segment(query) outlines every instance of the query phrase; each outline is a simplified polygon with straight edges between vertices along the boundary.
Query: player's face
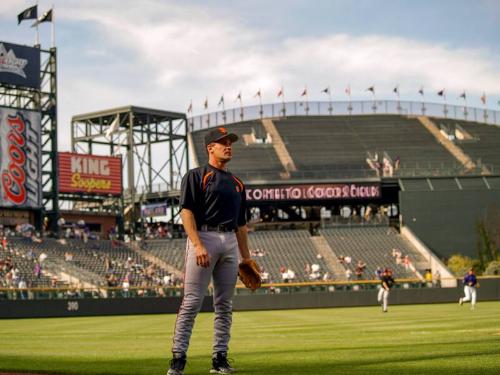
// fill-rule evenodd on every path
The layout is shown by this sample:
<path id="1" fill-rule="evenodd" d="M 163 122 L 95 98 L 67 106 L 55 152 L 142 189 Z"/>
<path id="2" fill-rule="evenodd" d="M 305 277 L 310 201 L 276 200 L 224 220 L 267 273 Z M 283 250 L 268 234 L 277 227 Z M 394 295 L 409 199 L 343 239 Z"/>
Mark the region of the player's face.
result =
<path id="1" fill-rule="evenodd" d="M 227 161 L 231 160 L 232 156 L 232 144 L 231 140 L 226 138 L 213 143 L 209 145 L 208 149 L 209 151 L 209 155 L 213 156 L 216 160 L 228 162 Z"/>

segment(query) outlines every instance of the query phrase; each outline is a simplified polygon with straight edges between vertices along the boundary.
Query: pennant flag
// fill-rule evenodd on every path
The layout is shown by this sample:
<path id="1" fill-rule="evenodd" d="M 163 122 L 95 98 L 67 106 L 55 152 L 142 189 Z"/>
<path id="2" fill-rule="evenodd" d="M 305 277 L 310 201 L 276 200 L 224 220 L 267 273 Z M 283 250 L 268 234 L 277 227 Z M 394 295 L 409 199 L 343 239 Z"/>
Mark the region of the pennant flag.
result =
<path id="1" fill-rule="evenodd" d="M 374 95 L 375 93 L 375 91 L 374 86 L 369 87 L 366 91 L 371 91 Z"/>
<path id="2" fill-rule="evenodd" d="M 219 106 L 224 103 L 224 96 L 222 95 L 218 103 L 218 107 Z"/>
<path id="3" fill-rule="evenodd" d="M 17 19 L 18 17 L 18 25 L 24 20 L 33 19 L 37 19 L 37 5 L 31 6 L 33 7 L 28 8 L 19 14 L 18 13 Z"/>
<path id="4" fill-rule="evenodd" d="M 443 90 L 445 89 L 441 90 L 436 94 L 439 96 L 443 96 L 444 98 L 445 94 L 445 90 Z"/>
<path id="5" fill-rule="evenodd" d="M 110 125 L 111 126 L 107 129 L 105 134 L 108 138 L 119 129 L 119 117 L 117 114 L 115 118 Z"/>
<path id="6" fill-rule="evenodd" d="M 261 91 L 259 88 L 258 92 L 254 95 L 254 98 L 258 96 L 259 97 L 261 97 Z"/>
<path id="7" fill-rule="evenodd" d="M 241 101 L 242 99 L 241 95 L 241 91 L 240 91 L 236 98 L 236 101 L 239 101 L 237 100 Z"/>
<path id="8" fill-rule="evenodd" d="M 187 110 L 188 113 L 191 113 L 193 108 L 192 103 L 192 99 L 190 103 L 190 104 Z"/>
<path id="9" fill-rule="evenodd" d="M 328 94 L 330 93 L 330 88 L 328 87 L 326 88 L 320 92 Z"/>
<path id="10" fill-rule="evenodd" d="M 307 88 L 305 88 L 302 93 L 301 96 L 306 96 L 307 94 Z"/>
<path id="11" fill-rule="evenodd" d="M 351 89 L 349 85 L 345 90 L 346 95 L 350 96 L 351 94 Z"/>
<path id="12" fill-rule="evenodd" d="M 398 95 L 399 95 L 399 86 L 396 86 L 393 90 L 394 93 Z"/>
<path id="13" fill-rule="evenodd" d="M 424 96 L 424 89 L 425 88 L 421 87 L 418 92 L 420 95 Z"/>
<path id="14" fill-rule="evenodd" d="M 277 97 L 279 97 L 283 96 L 283 86 L 279 91 L 277 95 Z"/>
<path id="15" fill-rule="evenodd" d="M 208 108 L 208 99 L 207 97 L 204 103 L 204 109 L 207 110 Z"/>
<path id="16" fill-rule="evenodd" d="M 480 98 L 480 99 L 484 106 L 486 103 L 486 95 L 484 92 L 483 94 Z"/>
<path id="17" fill-rule="evenodd" d="M 52 22 L 53 14 L 53 10 L 51 9 L 47 11 L 33 23 L 31 27 L 33 27 L 37 26 L 41 23 L 48 22 Z"/>
<path id="18" fill-rule="evenodd" d="M 465 101 L 466 99 L 466 95 L 465 90 L 459 97 L 464 99 Z"/>

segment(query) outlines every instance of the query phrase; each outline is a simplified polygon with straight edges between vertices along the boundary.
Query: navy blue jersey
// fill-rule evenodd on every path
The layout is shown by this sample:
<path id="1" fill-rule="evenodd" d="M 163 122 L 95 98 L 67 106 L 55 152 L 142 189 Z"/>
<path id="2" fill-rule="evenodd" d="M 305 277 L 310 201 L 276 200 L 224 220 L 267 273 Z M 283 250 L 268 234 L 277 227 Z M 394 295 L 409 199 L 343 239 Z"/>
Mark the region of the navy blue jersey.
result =
<path id="1" fill-rule="evenodd" d="M 477 283 L 477 279 L 475 275 L 474 274 L 470 275 L 469 274 L 464 277 L 463 282 L 466 285 L 475 287 Z"/>
<path id="2" fill-rule="evenodd" d="M 203 225 L 213 226 L 222 225 L 235 229 L 246 224 L 246 192 L 243 183 L 228 171 L 220 170 L 208 164 L 204 166 L 190 170 L 183 178 L 181 186 L 180 206 L 193 212 L 198 229 Z"/>
<path id="3" fill-rule="evenodd" d="M 386 274 L 383 274 L 381 278 L 381 284 L 384 285 L 384 281 L 390 290 L 393 286 L 395 282 L 396 281 L 392 278 L 393 277 Z"/>

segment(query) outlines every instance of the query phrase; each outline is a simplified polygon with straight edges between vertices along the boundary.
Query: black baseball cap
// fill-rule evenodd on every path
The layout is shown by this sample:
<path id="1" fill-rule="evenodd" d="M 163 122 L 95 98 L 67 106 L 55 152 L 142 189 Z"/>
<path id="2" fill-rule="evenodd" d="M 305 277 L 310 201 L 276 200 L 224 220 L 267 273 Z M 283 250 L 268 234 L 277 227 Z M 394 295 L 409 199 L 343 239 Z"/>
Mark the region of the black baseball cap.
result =
<path id="1" fill-rule="evenodd" d="M 205 146 L 209 145 L 211 143 L 217 142 L 225 138 L 230 138 L 231 142 L 235 142 L 239 139 L 237 135 L 233 133 L 229 133 L 227 129 L 223 127 L 218 127 L 213 129 L 210 132 L 205 135 Z"/>

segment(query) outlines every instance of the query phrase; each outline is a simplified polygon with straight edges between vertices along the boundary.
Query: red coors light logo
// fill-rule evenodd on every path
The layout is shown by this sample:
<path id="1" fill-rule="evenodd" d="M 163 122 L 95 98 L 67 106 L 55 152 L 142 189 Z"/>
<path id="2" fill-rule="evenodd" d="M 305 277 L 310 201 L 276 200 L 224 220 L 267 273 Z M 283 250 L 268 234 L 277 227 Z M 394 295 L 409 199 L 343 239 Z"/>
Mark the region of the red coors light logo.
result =
<path id="1" fill-rule="evenodd" d="M 1 176 L 5 198 L 16 205 L 20 205 L 24 203 L 27 197 L 25 185 L 26 177 L 24 167 L 26 160 L 26 155 L 23 149 L 26 142 L 24 136 L 26 126 L 24 120 L 21 116 L 17 115 L 15 116 L 9 116 L 7 122 L 10 128 L 7 138 L 8 142 L 8 150 L 9 162 L 7 170 L 2 171 Z"/>

